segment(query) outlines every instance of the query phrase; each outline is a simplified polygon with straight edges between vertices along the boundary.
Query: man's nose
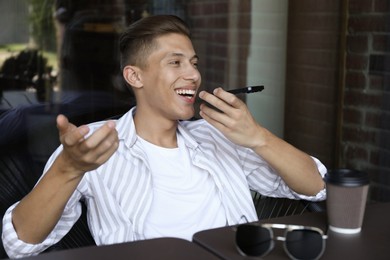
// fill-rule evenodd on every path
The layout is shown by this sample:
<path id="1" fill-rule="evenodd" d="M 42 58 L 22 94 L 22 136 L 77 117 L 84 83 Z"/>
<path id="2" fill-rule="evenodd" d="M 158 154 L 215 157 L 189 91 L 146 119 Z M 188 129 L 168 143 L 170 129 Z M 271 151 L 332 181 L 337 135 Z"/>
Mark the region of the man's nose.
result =
<path id="1" fill-rule="evenodd" d="M 191 80 L 195 82 L 199 80 L 201 77 L 199 70 L 191 64 L 188 68 L 185 75 L 186 75 L 186 79 L 187 79 Z"/>

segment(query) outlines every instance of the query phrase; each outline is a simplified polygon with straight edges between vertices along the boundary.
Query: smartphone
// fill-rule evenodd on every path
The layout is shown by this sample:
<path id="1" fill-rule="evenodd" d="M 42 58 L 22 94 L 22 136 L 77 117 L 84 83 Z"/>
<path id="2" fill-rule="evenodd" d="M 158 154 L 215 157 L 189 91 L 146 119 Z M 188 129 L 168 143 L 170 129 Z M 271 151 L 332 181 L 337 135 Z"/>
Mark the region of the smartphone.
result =
<path id="1" fill-rule="evenodd" d="M 260 85 L 262 86 L 251 86 L 243 88 L 242 88 L 235 89 L 231 90 L 226 91 L 233 94 L 246 94 L 258 92 L 262 91 L 264 88 L 264 86 Z"/>

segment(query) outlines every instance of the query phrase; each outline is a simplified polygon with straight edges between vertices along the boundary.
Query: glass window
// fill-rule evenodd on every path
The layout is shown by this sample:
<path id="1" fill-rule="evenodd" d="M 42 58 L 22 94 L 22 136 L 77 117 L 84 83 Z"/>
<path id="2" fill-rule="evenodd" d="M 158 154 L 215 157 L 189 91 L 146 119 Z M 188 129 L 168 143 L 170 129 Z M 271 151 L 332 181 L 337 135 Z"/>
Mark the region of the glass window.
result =
<path id="1" fill-rule="evenodd" d="M 0 144 L 2 153 L 26 153 L 39 163 L 38 173 L 48 157 L 59 144 L 54 119 L 59 112 L 65 114 L 77 125 L 119 116 L 135 104 L 134 97 L 122 78 L 118 60 L 118 37 L 127 25 L 145 16 L 156 14 L 176 14 L 187 22 L 192 30 L 193 43 L 199 57 L 199 69 L 202 74 L 202 88 L 210 91 L 219 86 L 229 89 L 253 85 L 265 85 L 265 90 L 260 93 L 241 96 L 259 123 L 302 150 L 320 159 L 329 168 L 350 167 L 369 171 L 374 177 L 373 196 L 381 200 L 390 199 L 390 151 L 388 119 L 389 115 L 389 28 L 386 23 L 390 5 L 385 1 L 367 1 L 250 0 L 47 0 L 2 0 L 0 4 L 0 22 L 2 26 L 0 33 Z"/>

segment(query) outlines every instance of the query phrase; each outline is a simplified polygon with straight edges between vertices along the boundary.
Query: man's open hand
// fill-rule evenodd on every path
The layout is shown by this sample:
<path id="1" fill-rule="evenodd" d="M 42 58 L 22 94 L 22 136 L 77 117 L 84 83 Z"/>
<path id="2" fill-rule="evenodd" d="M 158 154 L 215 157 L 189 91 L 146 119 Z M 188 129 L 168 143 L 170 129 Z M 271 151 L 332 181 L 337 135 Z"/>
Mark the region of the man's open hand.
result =
<path id="1" fill-rule="evenodd" d="M 88 126 L 84 125 L 77 127 L 68 121 L 68 119 L 63 115 L 59 115 L 57 118 L 57 127 L 59 131 L 59 138 L 63 146 L 63 150 L 61 156 L 65 161 L 69 171 L 78 174 L 82 174 L 88 171 L 94 170 L 107 161 L 116 150 L 118 147 L 118 134 L 115 128 L 115 121 L 108 121 L 93 133 L 87 137 L 89 130 Z"/>

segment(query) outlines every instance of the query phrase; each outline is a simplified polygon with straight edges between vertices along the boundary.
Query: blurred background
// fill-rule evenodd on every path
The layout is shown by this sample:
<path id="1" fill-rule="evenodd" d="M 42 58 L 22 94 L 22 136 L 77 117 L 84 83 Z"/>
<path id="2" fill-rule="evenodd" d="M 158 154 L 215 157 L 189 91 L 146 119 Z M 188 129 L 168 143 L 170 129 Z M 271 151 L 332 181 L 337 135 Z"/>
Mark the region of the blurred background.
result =
<path id="1" fill-rule="evenodd" d="M 117 43 L 119 34 L 131 23 L 145 16 L 157 14 L 175 14 L 185 20 L 192 30 L 194 46 L 200 58 L 199 67 L 203 77 L 202 88 L 210 91 L 219 86 L 230 89 L 254 85 L 265 85 L 265 91 L 241 97 L 247 104 L 258 122 L 300 149 L 318 158 L 329 168 L 347 167 L 367 171 L 371 177 L 370 201 L 390 201 L 390 2 L 384 0 L 139 0 L 0 0 L 0 148 L 2 154 L 25 152 L 42 166 L 59 143 L 44 140 L 58 140 L 55 128 L 55 117 L 59 112 L 70 116 L 77 125 L 119 116 L 135 104 L 133 96 L 123 80 L 119 68 Z"/>

